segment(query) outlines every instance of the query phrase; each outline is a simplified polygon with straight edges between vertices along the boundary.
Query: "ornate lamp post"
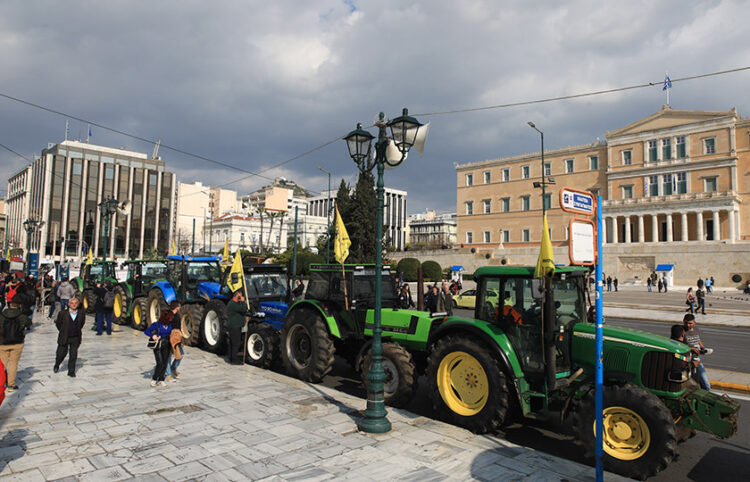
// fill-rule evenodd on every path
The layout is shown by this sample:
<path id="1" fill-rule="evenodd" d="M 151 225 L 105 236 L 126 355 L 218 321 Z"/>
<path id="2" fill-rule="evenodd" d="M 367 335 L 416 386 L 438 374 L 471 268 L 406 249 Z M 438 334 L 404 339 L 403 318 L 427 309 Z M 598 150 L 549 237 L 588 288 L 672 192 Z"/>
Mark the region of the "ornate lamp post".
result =
<path id="1" fill-rule="evenodd" d="M 326 205 L 327 217 L 327 229 L 328 229 L 326 237 L 327 238 L 326 247 L 326 263 L 330 265 L 330 236 L 331 224 L 330 220 L 331 210 L 331 173 L 325 170 L 320 167 L 317 168 L 328 175 L 328 189 Z"/>
<path id="2" fill-rule="evenodd" d="M 375 146 L 375 163 L 370 162 L 371 141 L 375 138 L 358 123 L 356 129 L 343 138 L 347 143 L 350 156 L 357 165 L 361 172 L 369 172 L 377 165 L 377 194 L 376 271 L 373 341 L 371 350 L 372 358 L 371 368 L 367 376 L 369 382 L 366 411 L 358 426 L 360 430 L 370 433 L 382 433 L 390 431 L 391 425 L 386 416 L 384 400 L 384 382 L 386 378 L 382 364 L 382 335 L 381 320 L 382 298 L 382 248 L 383 228 L 384 182 L 383 178 L 385 166 L 395 167 L 401 164 L 417 138 L 417 132 L 422 125 L 415 118 L 408 116 L 408 110 L 404 107 L 403 115 L 387 122 L 383 113 L 379 113 L 379 120 L 374 124 L 378 129 L 378 136 Z M 387 159 L 386 152 L 392 142 L 398 151 L 397 159 Z M 392 138 L 387 137 L 387 127 L 391 129 Z"/>
<path id="3" fill-rule="evenodd" d="M 103 229 L 103 234 L 106 241 L 103 252 L 103 262 L 106 262 L 109 247 L 110 229 L 110 219 L 112 215 L 116 213 L 119 206 L 118 200 L 110 198 L 101 202 L 100 202 L 98 206 L 104 222 Z M 102 283 L 106 269 L 102 269 L 101 276 L 101 281 Z"/>
<path id="4" fill-rule="evenodd" d="M 22 223 L 25 230 L 27 234 L 26 259 L 26 276 L 29 276 L 30 272 L 30 263 L 31 241 L 31 237 L 34 232 L 43 225 L 43 222 L 40 222 L 33 218 L 29 218 Z"/>
<path id="5" fill-rule="evenodd" d="M 542 191 L 542 204 L 543 218 L 546 214 L 546 193 L 545 189 L 546 185 L 550 185 L 555 184 L 554 178 L 550 177 L 545 178 L 544 148 L 544 136 L 543 132 L 538 129 L 533 122 L 530 121 L 526 123 L 539 133 L 541 137 L 541 165 L 542 169 L 541 176 L 541 182 L 537 181 L 533 183 L 533 187 L 537 188 L 541 187 Z"/>

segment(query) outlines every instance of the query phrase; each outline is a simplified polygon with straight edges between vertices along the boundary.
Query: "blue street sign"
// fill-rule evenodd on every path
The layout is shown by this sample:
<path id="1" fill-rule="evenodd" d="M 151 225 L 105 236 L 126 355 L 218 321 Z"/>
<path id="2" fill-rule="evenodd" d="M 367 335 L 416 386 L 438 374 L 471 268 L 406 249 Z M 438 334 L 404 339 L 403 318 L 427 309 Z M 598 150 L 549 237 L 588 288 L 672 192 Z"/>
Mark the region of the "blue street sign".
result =
<path id="1" fill-rule="evenodd" d="M 29 253 L 27 257 L 27 261 L 29 264 L 29 269 L 28 271 L 30 275 L 36 278 L 39 276 L 38 266 L 39 258 L 39 253 Z"/>
<path id="2" fill-rule="evenodd" d="M 574 190 L 567 188 L 563 188 L 560 193 L 560 201 L 561 207 L 564 211 L 578 213 L 588 215 L 592 215 L 594 211 L 593 195 L 587 192 Z"/>

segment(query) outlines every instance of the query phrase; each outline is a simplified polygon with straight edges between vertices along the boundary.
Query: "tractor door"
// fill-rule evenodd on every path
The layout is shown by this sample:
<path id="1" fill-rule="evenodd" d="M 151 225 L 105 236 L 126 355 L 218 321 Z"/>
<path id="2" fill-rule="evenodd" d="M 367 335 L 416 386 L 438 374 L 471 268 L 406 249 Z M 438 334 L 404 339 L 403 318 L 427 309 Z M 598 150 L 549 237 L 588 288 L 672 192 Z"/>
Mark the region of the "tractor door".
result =
<path id="1" fill-rule="evenodd" d="M 571 367 L 571 343 L 574 324 L 585 322 L 586 318 L 585 286 L 586 276 L 568 276 L 566 277 L 556 277 L 552 282 L 555 307 L 555 337 L 554 341 L 556 349 L 556 370 L 559 377 L 570 373 Z"/>
<path id="2" fill-rule="evenodd" d="M 181 260 L 177 260 L 169 259 L 167 262 L 167 267 L 166 278 L 175 291 L 180 300 L 184 300 L 181 291 L 184 265 Z"/>

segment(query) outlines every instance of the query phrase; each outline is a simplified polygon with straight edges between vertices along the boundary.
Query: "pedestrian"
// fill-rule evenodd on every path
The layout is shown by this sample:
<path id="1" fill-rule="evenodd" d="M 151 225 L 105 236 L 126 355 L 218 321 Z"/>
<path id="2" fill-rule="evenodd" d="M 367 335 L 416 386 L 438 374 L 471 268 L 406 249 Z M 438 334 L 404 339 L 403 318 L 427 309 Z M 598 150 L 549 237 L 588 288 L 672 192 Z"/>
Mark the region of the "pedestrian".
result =
<path id="1" fill-rule="evenodd" d="M 615 291 L 616 293 L 618 290 L 618 280 L 616 276 L 613 280 L 613 283 Z"/>
<path id="2" fill-rule="evenodd" d="M 664 292 L 667 293 L 668 291 L 668 281 L 665 275 L 663 278 L 663 280 Z"/>
<path id="3" fill-rule="evenodd" d="M 714 279 L 712 275 L 709 280 L 710 282 L 710 289 L 707 291 L 710 293 L 712 293 L 714 288 Z"/>
<path id="4" fill-rule="evenodd" d="M 231 365 L 239 365 L 243 363 L 242 358 L 240 358 L 240 349 L 242 348 L 244 354 L 244 348 L 242 338 L 243 329 L 250 318 L 247 315 L 247 306 L 245 297 L 243 291 L 240 289 L 233 293 L 232 299 L 227 305 L 227 326 L 229 334 L 228 340 L 229 349 L 228 360 Z"/>
<path id="5" fill-rule="evenodd" d="M 74 297 L 69 302 L 68 309 L 58 313 L 55 323 L 59 332 L 57 342 L 58 344 L 55 363 L 53 370 L 57 374 L 60 365 L 66 356 L 68 356 L 68 377 L 76 377 L 75 371 L 78 352 L 82 339 L 82 329 L 85 323 L 85 313 L 79 309 L 80 302 L 78 298 Z"/>
<path id="6" fill-rule="evenodd" d="M 401 289 L 399 296 L 399 304 L 402 309 L 409 309 L 415 307 L 414 302 L 411 294 L 410 289 L 408 284 L 404 284 Z"/>
<path id="7" fill-rule="evenodd" d="M 5 303 L 6 285 L 8 281 L 8 280 L 5 273 L 0 272 L 0 311 L 2 311 L 5 307 Z"/>
<path id="8" fill-rule="evenodd" d="M 59 284 L 50 276 L 50 282 L 48 287 L 49 289 L 50 309 L 47 318 L 51 320 L 55 312 L 57 302 L 60 300 L 57 294 L 57 288 Z"/>
<path id="9" fill-rule="evenodd" d="M 7 377 L 6 382 L 8 391 L 13 391 L 18 389 L 16 383 L 17 367 L 23 350 L 26 331 L 31 327 L 32 323 L 28 316 L 23 314 L 16 303 L 12 302 L 0 314 L 0 359 L 4 365 L 7 371 Z"/>
<path id="10" fill-rule="evenodd" d="M 447 313 L 449 316 L 453 316 L 453 299 L 448 286 L 444 284 L 442 287 L 442 291 L 439 295 L 438 306 L 438 311 Z"/>
<path id="11" fill-rule="evenodd" d="M 179 315 L 180 305 L 179 301 L 174 300 L 169 304 L 169 309 L 173 314 L 171 323 L 172 329 L 170 336 L 170 340 L 171 350 L 165 373 L 165 381 L 176 381 L 179 376 L 178 368 L 184 356 L 184 350 L 182 341 L 181 320 Z"/>
<path id="12" fill-rule="evenodd" d="M 303 283 L 299 278 L 295 283 L 295 287 L 292 292 L 293 298 L 295 301 L 301 299 L 302 299 L 305 287 Z"/>
<path id="13" fill-rule="evenodd" d="M 98 282 L 93 290 L 96 297 L 95 305 L 96 321 L 96 326 L 97 336 L 101 336 L 104 330 L 105 321 L 106 319 L 106 329 L 107 335 L 111 335 L 112 331 L 112 320 L 115 295 L 109 280 L 106 280 L 103 285 Z"/>
<path id="14" fill-rule="evenodd" d="M 612 279 L 609 275 L 606 279 L 607 285 L 607 291 L 610 292 L 612 291 Z"/>
<path id="15" fill-rule="evenodd" d="M 694 295 L 692 287 L 689 287 L 687 291 L 686 300 L 685 304 L 689 307 L 684 311 L 688 312 L 688 311 L 692 314 L 695 310 L 695 295 Z"/>
<path id="16" fill-rule="evenodd" d="M 439 312 L 438 307 L 439 294 L 437 285 L 433 285 L 429 290 L 425 298 L 425 308 L 427 312 L 434 313 Z"/>
<path id="17" fill-rule="evenodd" d="M 659 278 L 658 281 L 658 292 L 661 293 L 663 289 L 663 283 L 661 278 Z"/>
<path id="18" fill-rule="evenodd" d="M 58 286 L 57 291 L 57 295 L 60 300 L 60 311 L 64 310 L 68 308 L 69 301 L 75 296 L 75 290 L 73 286 L 67 277 L 64 277 L 62 281 Z"/>
<path id="19" fill-rule="evenodd" d="M 696 284 L 697 288 L 700 289 L 704 287 L 704 283 L 703 279 L 699 276 L 699 277 Z"/>
<path id="20" fill-rule="evenodd" d="M 696 300 L 697 302 L 696 313 L 700 310 L 701 314 L 705 315 L 705 293 L 703 289 L 699 287 L 696 291 Z"/>
<path id="21" fill-rule="evenodd" d="M 159 320 L 151 324 L 144 332 L 154 344 L 153 349 L 156 364 L 153 371 L 152 379 L 150 383 L 152 387 L 165 385 L 165 373 L 170 354 L 170 337 L 172 330 L 171 322 L 174 314 L 171 310 L 167 310 L 161 313 Z"/>
<path id="22" fill-rule="evenodd" d="M 652 282 L 650 277 L 648 277 L 647 280 L 647 288 L 648 292 L 652 292 Z"/>
<path id="23" fill-rule="evenodd" d="M 685 330 L 684 339 L 684 343 L 690 347 L 692 353 L 694 365 L 696 369 L 696 374 L 701 388 L 710 391 L 711 388 L 707 373 L 700 359 L 700 355 L 710 352 L 702 343 L 699 330 L 695 326 L 696 324 L 694 314 L 685 314 L 683 321 L 683 325 Z"/>

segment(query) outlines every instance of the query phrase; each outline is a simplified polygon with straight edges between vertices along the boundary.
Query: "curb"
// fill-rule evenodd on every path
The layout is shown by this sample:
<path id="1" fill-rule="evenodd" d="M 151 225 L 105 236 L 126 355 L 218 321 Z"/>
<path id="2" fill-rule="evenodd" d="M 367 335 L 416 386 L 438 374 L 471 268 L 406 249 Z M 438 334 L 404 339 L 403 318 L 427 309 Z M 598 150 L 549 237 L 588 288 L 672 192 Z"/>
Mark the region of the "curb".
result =
<path id="1" fill-rule="evenodd" d="M 605 325 L 606 323 L 606 318 L 610 318 L 626 320 L 649 322 L 656 322 L 666 324 L 679 324 L 679 321 L 674 321 L 659 319 L 649 318 L 645 318 L 633 316 L 625 316 L 609 315 L 605 315 Z M 701 321 L 701 326 L 741 328 L 746 328 L 749 326 L 745 324 L 727 323 L 716 323 Z"/>
<path id="2" fill-rule="evenodd" d="M 721 388 L 720 389 L 733 391 L 745 393 L 750 393 L 750 385 L 746 385 L 738 384 L 727 382 L 710 380 L 711 387 Z"/>

